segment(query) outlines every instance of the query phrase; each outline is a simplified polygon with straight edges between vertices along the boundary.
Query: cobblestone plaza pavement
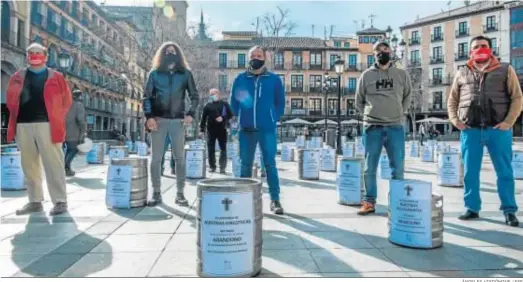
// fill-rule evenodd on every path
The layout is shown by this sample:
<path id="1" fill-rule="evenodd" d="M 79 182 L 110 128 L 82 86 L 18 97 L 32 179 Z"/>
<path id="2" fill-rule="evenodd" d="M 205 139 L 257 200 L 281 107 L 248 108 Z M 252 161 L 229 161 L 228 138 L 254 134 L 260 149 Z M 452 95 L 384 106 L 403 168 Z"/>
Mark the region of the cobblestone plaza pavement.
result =
<path id="1" fill-rule="evenodd" d="M 512 228 L 505 225 L 496 188 L 496 178 L 490 159 L 486 156 L 483 161 L 481 188 L 483 207 L 480 220 L 465 222 L 456 219 L 463 210 L 463 188 L 441 188 L 444 198 L 444 246 L 430 251 L 399 247 L 388 242 L 387 215 L 388 181 L 379 180 L 379 194 L 376 215 L 361 217 L 356 215 L 358 208 L 337 205 L 335 190 L 336 173 L 321 172 L 320 181 L 298 181 L 297 162 L 278 162 L 281 184 L 281 199 L 287 215 L 277 216 L 269 212 L 269 196 L 264 193 L 263 248 L 263 269 L 260 277 L 523 277 L 523 228 Z M 174 205 L 175 179 L 168 176 L 163 178 L 164 205 L 153 208 L 148 207 L 129 210 L 111 211 L 105 207 L 105 189 L 107 165 L 85 165 L 81 156 L 75 161 L 76 177 L 68 178 L 69 212 L 52 218 L 47 215 L 52 203 L 44 203 L 46 212 L 25 216 L 15 216 L 13 212 L 27 202 L 26 192 L 1 192 L 0 276 L 101 277 L 139 277 L 196 276 L 196 181 L 187 181 L 186 194 L 191 206 L 185 208 Z M 436 163 L 423 163 L 418 159 L 407 157 L 405 178 L 431 181 L 436 188 Z M 516 181 L 516 198 L 521 210 L 523 204 L 523 180 Z M 213 178 L 224 177 L 217 174 L 209 174 Z M 514 146 L 523 150 L 523 143 Z M 523 213 L 519 211 L 518 216 L 523 220 Z"/>

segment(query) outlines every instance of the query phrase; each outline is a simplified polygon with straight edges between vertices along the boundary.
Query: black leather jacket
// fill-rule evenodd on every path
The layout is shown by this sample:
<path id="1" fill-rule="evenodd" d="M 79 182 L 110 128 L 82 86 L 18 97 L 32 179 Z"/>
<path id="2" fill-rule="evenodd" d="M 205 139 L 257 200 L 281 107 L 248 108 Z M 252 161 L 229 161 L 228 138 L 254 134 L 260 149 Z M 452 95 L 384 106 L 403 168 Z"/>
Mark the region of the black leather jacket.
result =
<path id="1" fill-rule="evenodd" d="M 146 118 L 158 117 L 172 119 L 184 118 L 186 114 L 193 117 L 199 104 L 199 96 L 193 76 L 189 70 L 163 71 L 154 69 L 150 72 L 148 78 L 144 91 L 143 110 Z M 186 112 L 185 107 L 186 94 L 188 93 L 191 103 L 190 109 Z"/>

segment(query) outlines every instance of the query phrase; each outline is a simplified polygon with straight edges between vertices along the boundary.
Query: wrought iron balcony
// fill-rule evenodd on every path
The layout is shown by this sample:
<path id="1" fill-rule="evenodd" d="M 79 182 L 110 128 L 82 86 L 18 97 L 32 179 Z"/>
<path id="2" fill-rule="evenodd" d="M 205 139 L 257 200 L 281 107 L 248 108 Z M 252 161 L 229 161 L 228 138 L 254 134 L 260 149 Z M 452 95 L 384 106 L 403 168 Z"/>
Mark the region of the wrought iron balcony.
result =
<path id="1" fill-rule="evenodd" d="M 462 52 L 460 53 L 456 53 L 455 56 L 455 61 L 461 61 L 468 60 L 469 58 L 469 57 L 468 53 Z"/>
<path id="2" fill-rule="evenodd" d="M 441 56 L 433 56 L 435 57 L 431 56 L 430 59 L 430 64 L 439 64 L 444 63 L 444 59 L 443 55 L 439 55 Z"/>
<path id="3" fill-rule="evenodd" d="M 407 65 L 409 65 L 407 66 L 411 68 L 416 67 L 421 67 L 421 60 L 418 59 L 414 60 L 410 59 L 412 60 L 409 60 Z"/>
<path id="4" fill-rule="evenodd" d="M 470 28 L 465 28 L 467 29 L 462 29 L 456 30 L 455 34 L 456 36 L 456 38 L 469 36 L 470 32 Z"/>
<path id="5" fill-rule="evenodd" d="M 447 76 L 436 76 L 429 79 L 429 87 L 433 87 L 449 85 L 452 83 L 453 79 L 453 77 L 449 75 Z"/>
<path id="6" fill-rule="evenodd" d="M 409 46 L 419 45 L 421 42 L 421 38 L 419 37 L 412 37 L 414 38 L 409 38 Z"/>
<path id="7" fill-rule="evenodd" d="M 484 33 L 493 32 L 498 31 L 499 29 L 499 24 L 497 23 L 491 23 L 483 26 Z"/>
<path id="8" fill-rule="evenodd" d="M 439 33 L 435 34 L 432 34 L 431 37 L 431 42 L 436 42 L 443 41 L 444 39 L 443 33 Z"/>

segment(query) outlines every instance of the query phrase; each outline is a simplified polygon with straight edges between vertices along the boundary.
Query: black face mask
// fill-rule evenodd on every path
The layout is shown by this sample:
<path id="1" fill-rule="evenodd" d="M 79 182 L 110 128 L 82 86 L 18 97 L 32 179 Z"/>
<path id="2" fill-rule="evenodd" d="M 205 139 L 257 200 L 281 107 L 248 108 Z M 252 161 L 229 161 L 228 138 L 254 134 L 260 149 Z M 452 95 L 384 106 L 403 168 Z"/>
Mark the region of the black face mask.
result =
<path id="1" fill-rule="evenodd" d="M 175 64 L 177 67 L 180 63 L 180 59 L 179 56 L 171 53 L 165 55 L 165 65 L 168 66 L 172 64 Z"/>
<path id="2" fill-rule="evenodd" d="M 391 57 L 390 53 L 386 52 L 379 52 L 376 56 L 376 58 L 379 64 L 381 65 L 385 65 L 389 63 L 391 59 Z"/>
<path id="3" fill-rule="evenodd" d="M 265 61 L 263 60 L 255 59 L 251 59 L 249 63 L 252 68 L 252 69 L 257 70 L 259 70 L 264 65 Z"/>

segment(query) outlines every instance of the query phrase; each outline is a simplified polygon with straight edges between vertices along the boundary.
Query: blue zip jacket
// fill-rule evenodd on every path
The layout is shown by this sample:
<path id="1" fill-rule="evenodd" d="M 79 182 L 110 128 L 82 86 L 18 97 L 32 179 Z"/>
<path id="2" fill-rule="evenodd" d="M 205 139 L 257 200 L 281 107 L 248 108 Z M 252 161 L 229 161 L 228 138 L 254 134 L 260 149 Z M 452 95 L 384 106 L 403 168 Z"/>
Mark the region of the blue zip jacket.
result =
<path id="1" fill-rule="evenodd" d="M 230 104 L 233 114 L 238 117 L 239 130 L 244 129 L 264 131 L 273 131 L 276 127 L 276 123 L 284 113 L 285 101 L 285 91 L 281 80 L 279 76 L 269 71 L 265 71 L 258 75 L 255 75 L 248 71 L 245 71 L 237 76 L 233 83 L 230 98 Z"/>

